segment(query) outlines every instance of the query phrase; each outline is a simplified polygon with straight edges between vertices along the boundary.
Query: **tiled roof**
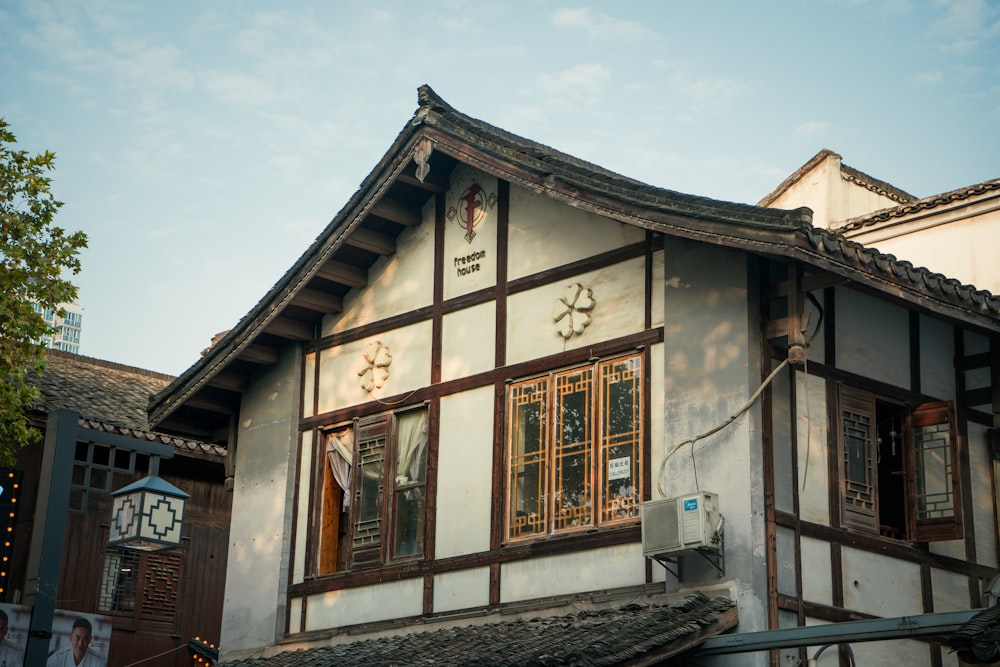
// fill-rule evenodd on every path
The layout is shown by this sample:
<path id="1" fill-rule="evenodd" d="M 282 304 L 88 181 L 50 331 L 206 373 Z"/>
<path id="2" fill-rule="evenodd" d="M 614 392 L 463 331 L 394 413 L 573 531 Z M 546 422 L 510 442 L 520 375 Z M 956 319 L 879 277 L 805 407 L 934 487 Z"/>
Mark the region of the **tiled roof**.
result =
<path id="1" fill-rule="evenodd" d="M 944 644 L 956 652 L 964 664 L 995 664 L 1000 658 L 1000 606 L 994 606 L 985 609 L 977 614 L 958 630 L 950 636 L 944 640 Z"/>
<path id="2" fill-rule="evenodd" d="M 654 658 L 661 660 L 688 649 L 707 638 L 733 627 L 737 621 L 735 603 L 723 597 L 711 599 L 699 593 L 671 606 L 631 604 L 622 608 L 584 611 L 568 615 L 457 627 L 281 653 L 268 658 L 253 658 L 224 663 L 229 667 L 383 667 L 409 665 L 431 665 L 435 667 L 484 666 L 509 667 L 574 666 L 625 666 L 636 660 Z"/>
<path id="3" fill-rule="evenodd" d="M 34 412 L 44 414 L 57 409 L 71 409 L 80 413 L 80 425 L 87 428 L 173 445 L 176 449 L 217 456 L 225 455 L 225 449 L 192 440 L 157 433 L 150 430 L 146 412 L 149 397 L 169 384 L 174 378 L 168 375 L 58 350 L 46 350 L 46 367 L 41 377 L 29 373 L 28 382 L 40 390 L 40 396 L 33 408 Z"/>
<path id="4" fill-rule="evenodd" d="M 846 181 L 854 183 L 870 191 L 903 204 L 910 203 L 917 198 L 884 181 L 875 178 L 858 170 L 841 163 L 841 178 Z"/>
<path id="5" fill-rule="evenodd" d="M 1000 178 L 925 198 L 899 206 L 878 211 L 869 215 L 849 220 L 835 229 L 840 233 L 848 233 L 867 227 L 873 226 L 916 213 L 929 210 L 995 191 L 1000 190 Z"/>
<path id="6" fill-rule="evenodd" d="M 942 303 L 956 304 L 969 315 L 981 316 L 993 321 L 1000 317 L 1000 298 L 987 291 L 932 271 L 924 267 L 919 267 L 906 260 L 899 260 L 894 255 L 883 253 L 859 243 L 845 239 L 841 234 L 810 226 L 802 230 L 809 246 L 830 260 L 884 280 L 887 285 L 895 285 L 896 290 L 910 292 L 917 301 L 922 296 L 931 298 Z"/>
<path id="7" fill-rule="evenodd" d="M 845 277 L 861 285 L 919 305 L 921 309 L 995 332 L 1000 331 L 1000 299 L 908 265 L 889 255 L 860 251 L 843 237 L 814 229 L 810 209 L 783 210 L 715 200 L 648 185 L 511 133 L 457 111 L 426 85 L 418 90 L 419 107 L 372 172 L 309 247 L 246 315 L 194 364 L 150 400 L 149 411 L 153 424 L 160 424 L 238 358 L 272 324 L 315 275 L 319 267 L 346 241 L 363 216 L 414 156 L 419 141 L 430 140 L 434 150 L 494 173 L 507 181 L 599 215 L 662 233 L 810 263 Z M 848 168 L 848 176 L 874 184 L 876 180 Z M 910 196 L 893 189 L 901 199 Z"/>

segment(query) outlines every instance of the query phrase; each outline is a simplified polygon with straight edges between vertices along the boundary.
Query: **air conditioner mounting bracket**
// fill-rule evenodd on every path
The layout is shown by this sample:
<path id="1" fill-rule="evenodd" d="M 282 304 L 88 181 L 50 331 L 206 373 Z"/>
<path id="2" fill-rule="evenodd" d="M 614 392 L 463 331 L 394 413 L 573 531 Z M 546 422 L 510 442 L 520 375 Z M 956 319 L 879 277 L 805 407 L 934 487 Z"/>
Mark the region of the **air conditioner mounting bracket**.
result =
<path id="1" fill-rule="evenodd" d="M 692 549 L 689 553 L 697 553 L 718 571 L 720 579 L 725 576 L 725 549 L 724 530 L 720 530 L 718 534 L 718 548 L 709 548 L 703 547 Z M 663 566 L 666 571 L 670 573 L 679 581 L 681 581 L 679 562 L 679 556 L 684 554 L 679 554 L 672 557 L 662 556 L 651 556 L 651 558 Z M 674 569 L 671 569 L 671 564 Z"/>

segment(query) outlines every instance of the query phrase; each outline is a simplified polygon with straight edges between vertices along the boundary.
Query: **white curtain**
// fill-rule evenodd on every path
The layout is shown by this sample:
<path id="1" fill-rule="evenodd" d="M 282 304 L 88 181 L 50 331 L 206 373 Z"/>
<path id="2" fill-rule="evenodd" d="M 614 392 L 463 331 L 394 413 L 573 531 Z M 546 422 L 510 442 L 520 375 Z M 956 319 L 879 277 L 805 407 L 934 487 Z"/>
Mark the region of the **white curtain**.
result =
<path id="1" fill-rule="evenodd" d="M 396 472 L 395 481 L 397 486 L 425 481 L 426 453 L 428 441 L 428 413 L 426 409 L 420 409 L 402 413 L 398 417 Z"/>
<path id="2" fill-rule="evenodd" d="M 343 506 L 345 510 L 350 506 L 351 492 L 351 470 L 354 447 L 354 433 L 352 428 L 347 428 L 332 432 L 327 434 L 327 457 L 331 472 L 342 490 Z"/>

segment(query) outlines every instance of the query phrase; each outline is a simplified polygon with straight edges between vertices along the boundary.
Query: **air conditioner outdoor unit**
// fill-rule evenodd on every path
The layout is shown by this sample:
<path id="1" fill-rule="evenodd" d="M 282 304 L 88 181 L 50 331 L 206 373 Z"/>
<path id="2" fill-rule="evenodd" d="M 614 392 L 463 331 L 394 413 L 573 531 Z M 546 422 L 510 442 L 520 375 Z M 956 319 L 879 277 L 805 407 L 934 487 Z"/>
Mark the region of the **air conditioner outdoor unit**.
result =
<path id="1" fill-rule="evenodd" d="M 688 495 L 644 502 L 642 508 L 642 535 L 643 555 L 650 558 L 675 556 L 687 552 L 706 549 L 719 550 L 721 541 L 719 533 L 722 525 L 717 494 L 705 491 L 700 491 Z"/>

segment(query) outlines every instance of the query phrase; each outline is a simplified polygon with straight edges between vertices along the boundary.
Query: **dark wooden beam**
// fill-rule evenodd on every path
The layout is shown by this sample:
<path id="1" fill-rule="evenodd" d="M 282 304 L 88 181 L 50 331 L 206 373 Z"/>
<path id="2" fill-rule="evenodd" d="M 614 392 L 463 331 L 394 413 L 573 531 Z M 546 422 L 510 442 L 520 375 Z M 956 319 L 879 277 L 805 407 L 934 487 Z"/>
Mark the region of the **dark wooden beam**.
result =
<path id="1" fill-rule="evenodd" d="M 185 401 L 185 405 L 192 408 L 218 413 L 229 414 L 235 411 L 238 407 L 238 398 L 235 400 L 226 400 L 207 396 L 200 392 Z"/>
<path id="2" fill-rule="evenodd" d="M 345 285 L 349 287 L 363 287 L 367 285 L 367 271 L 357 266 L 334 260 L 328 260 L 318 271 L 316 276 L 327 280 Z"/>
<path id="3" fill-rule="evenodd" d="M 238 374 L 229 372 L 220 372 L 211 377 L 207 384 L 210 386 L 231 391 L 242 393 L 247 390 L 247 377 Z"/>
<path id="4" fill-rule="evenodd" d="M 308 340 L 312 340 L 314 328 L 312 324 L 307 323 L 283 317 L 278 317 L 265 327 L 266 332 L 285 338 L 304 341 Z"/>
<path id="5" fill-rule="evenodd" d="M 172 414 L 158 425 L 157 430 L 169 434 L 180 434 L 187 438 L 209 442 L 212 432 L 202 420 L 196 420 Z"/>
<path id="6" fill-rule="evenodd" d="M 450 185 L 448 174 L 439 168 L 436 172 L 433 164 L 431 170 L 422 182 L 416 178 L 414 165 L 408 168 L 398 176 L 397 181 L 414 186 L 433 193 L 441 193 L 447 191 Z"/>
<path id="7" fill-rule="evenodd" d="M 238 358 L 249 362 L 264 365 L 272 365 L 276 363 L 278 358 L 278 351 L 274 348 L 262 345 L 252 344 L 239 353 Z"/>
<path id="8" fill-rule="evenodd" d="M 969 406 L 992 406 L 993 400 L 993 388 L 988 386 L 979 388 L 965 390 L 961 395 L 963 403 Z"/>
<path id="9" fill-rule="evenodd" d="M 343 309 L 343 301 L 339 296 L 318 290 L 303 288 L 295 295 L 292 301 L 293 305 L 299 306 L 322 313 L 340 313 Z"/>
<path id="10" fill-rule="evenodd" d="M 372 215 L 400 224 L 408 226 L 413 226 L 418 225 L 421 221 L 421 215 L 418 207 L 387 197 L 382 197 L 375 205 L 371 211 Z"/>
<path id="11" fill-rule="evenodd" d="M 395 243 L 394 238 L 365 229 L 360 228 L 353 231 L 346 240 L 346 244 L 365 250 L 370 251 L 383 256 L 388 256 L 395 252 Z"/>

